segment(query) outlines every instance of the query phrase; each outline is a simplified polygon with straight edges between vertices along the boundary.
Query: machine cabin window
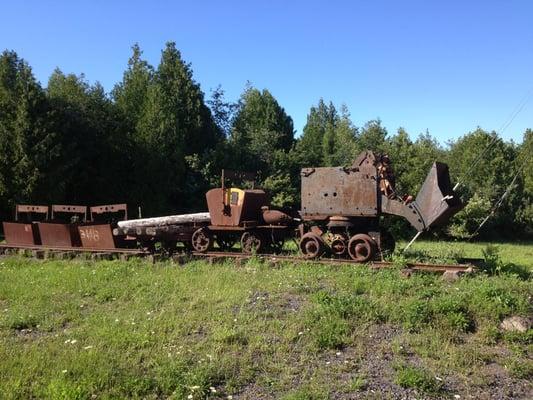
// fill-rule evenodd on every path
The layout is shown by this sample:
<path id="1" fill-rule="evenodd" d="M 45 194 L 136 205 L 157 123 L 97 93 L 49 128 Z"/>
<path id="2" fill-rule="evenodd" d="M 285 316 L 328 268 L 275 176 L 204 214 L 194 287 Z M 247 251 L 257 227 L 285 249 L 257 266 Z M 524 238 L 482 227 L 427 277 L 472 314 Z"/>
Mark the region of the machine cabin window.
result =
<path id="1" fill-rule="evenodd" d="M 238 204 L 238 200 L 239 196 L 238 192 L 233 192 L 231 193 L 231 197 L 230 204 L 232 205 L 236 205 Z"/>

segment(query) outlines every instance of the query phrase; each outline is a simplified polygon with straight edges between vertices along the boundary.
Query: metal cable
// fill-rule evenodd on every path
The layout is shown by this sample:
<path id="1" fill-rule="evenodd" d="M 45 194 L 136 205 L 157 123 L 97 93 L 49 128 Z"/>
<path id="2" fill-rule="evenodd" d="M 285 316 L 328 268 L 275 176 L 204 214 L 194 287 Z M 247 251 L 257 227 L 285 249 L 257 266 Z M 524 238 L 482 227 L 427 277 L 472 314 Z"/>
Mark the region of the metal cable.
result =
<path id="1" fill-rule="evenodd" d="M 504 200 L 513 188 L 515 183 L 517 179 L 520 175 L 523 169 L 519 168 L 513 179 L 503 194 L 498 201 L 493 207 L 489 213 L 476 229 L 472 235 L 470 235 L 469 240 L 471 240 L 479 231 L 490 218 L 492 216 L 493 216 L 498 209 L 503 203 Z M 522 165 L 526 165 L 531 157 L 531 153 Z"/>
<path id="2" fill-rule="evenodd" d="M 530 99 L 533 94 L 533 88 L 531 88 L 528 93 L 524 96 L 517 106 L 508 118 L 496 132 L 495 136 L 492 139 L 482 152 L 478 154 L 478 155 L 468 169 L 463 173 L 461 177 L 453 188 L 454 192 L 464 181 L 464 177 L 468 176 L 473 169 L 477 164 L 494 144 L 501 135 L 511 124 L 518 115 L 524 108 Z"/>

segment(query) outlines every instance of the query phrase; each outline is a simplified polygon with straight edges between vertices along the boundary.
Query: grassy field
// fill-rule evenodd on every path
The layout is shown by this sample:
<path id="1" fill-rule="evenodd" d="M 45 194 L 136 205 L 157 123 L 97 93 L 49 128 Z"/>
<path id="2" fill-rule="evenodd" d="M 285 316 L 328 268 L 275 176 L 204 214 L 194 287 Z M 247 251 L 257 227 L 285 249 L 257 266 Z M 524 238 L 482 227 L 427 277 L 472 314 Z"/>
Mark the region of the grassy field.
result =
<path id="1" fill-rule="evenodd" d="M 419 398 L 530 398 L 533 388 L 532 329 L 525 333 L 505 333 L 498 328 L 502 319 L 510 315 L 531 316 L 533 285 L 528 273 L 533 270 L 533 244 L 499 245 L 499 256 L 489 250 L 493 274 L 480 273 L 448 284 L 434 274 L 417 274 L 405 279 L 397 269 L 374 272 L 365 267 L 342 267 L 284 264 L 274 267 L 254 259 L 238 267 L 230 263 L 211 265 L 197 260 L 181 266 L 167 262 L 152 264 L 145 261 L 43 261 L 14 257 L 0 259 L 0 399 L 44 398 L 49 399 L 167 398 L 178 399 L 228 398 L 238 399 Z M 413 248 L 412 257 L 452 258 L 458 256 L 480 257 L 486 245 L 419 242 Z"/>

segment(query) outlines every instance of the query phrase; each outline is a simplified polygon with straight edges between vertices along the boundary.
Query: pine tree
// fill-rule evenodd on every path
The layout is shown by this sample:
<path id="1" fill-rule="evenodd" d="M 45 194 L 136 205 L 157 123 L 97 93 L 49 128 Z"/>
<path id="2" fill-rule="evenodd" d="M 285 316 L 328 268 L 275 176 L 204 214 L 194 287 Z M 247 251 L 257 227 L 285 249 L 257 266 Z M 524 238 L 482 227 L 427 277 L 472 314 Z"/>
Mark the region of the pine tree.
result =
<path id="1" fill-rule="evenodd" d="M 43 90 L 34 77 L 29 65 L 13 51 L 4 51 L 0 57 L 0 200 L 0 213 L 4 216 L 11 215 L 13 204 L 35 200 L 44 200 L 44 198 L 35 198 L 35 194 L 46 179 L 48 164 L 52 162 L 56 154 L 54 147 L 54 135 L 47 125 L 50 111 Z"/>
<path id="2" fill-rule="evenodd" d="M 386 151 L 386 141 L 388 133 L 385 127 L 381 126 L 381 120 L 377 119 L 376 120 L 372 120 L 366 123 L 362 129 L 357 141 L 357 146 L 359 151 L 371 150 L 376 153 L 382 153 Z"/>
<path id="3" fill-rule="evenodd" d="M 112 92 L 112 96 L 116 104 L 125 117 L 129 124 L 129 128 L 132 136 L 136 137 L 136 126 L 141 117 L 144 112 L 148 90 L 153 80 L 153 67 L 141 58 L 143 53 L 137 43 L 132 48 L 133 53 L 128 62 L 128 67 L 123 76 L 122 82 L 116 85 Z"/>
<path id="4" fill-rule="evenodd" d="M 92 204 L 106 202 L 124 201 L 128 189 L 123 178 L 127 174 L 129 148 L 124 131 L 124 125 L 115 106 L 107 96 L 102 86 L 98 83 L 91 85 L 86 81 L 84 75 L 65 74 L 57 68 L 49 79 L 47 90 L 48 99 L 55 112 L 54 126 L 60 133 L 62 149 L 61 153 L 62 175 L 56 184 L 64 190 L 64 201 L 76 204 Z"/>
<path id="5" fill-rule="evenodd" d="M 337 121 L 337 112 L 333 104 L 326 105 L 322 99 L 320 99 L 318 105 L 311 107 L 310 111 L 307 117 L 307 122 L 303 130 L 303 134 L 299 139 L 296 146 L 296 151 L 299 162 L 302 166 L 321 166 L 329 163 L 323 159 L 333 152 L 333 139 L 334 131 Z"/>
<path id="6" fill-rule="evenodd" d="M 231 141 L 236 151 L 236 158 L 237 164 L 252 171 L 262 171 L 267 176 L 274 159 L 273 155 L 276 150 L 286 152 L 290 150 L 294 142 L 294 129 L 292 119 L 279 104 L 269 91 L 264 88 L 263 92 L 249 86 L 242 94 L 232 128 Z"/>
<path id="7" fill-rule="evenodd" d="M 143 114 L 138 126 L 149 156 L 145 168 L 151 178 L 146 188 L 153 198 L 154 204 L 150 211 L 163 211 L 176 210 L 184 207 L 185 199 L 190 193 L 184 192 L 187 171 L 186 156 L 201 155 L 216 147 L 223 138 L 222 131 L 215 125 L 210 111 L 204 102 L 204 96 L 198 84 L 193 80 L 191 66 L 182 60 L 181 53 L 177 50 L 174 42 L 169 42 L 163 51 L 160 64 L 155 72 L 153 82 L 149 87 Z"/>

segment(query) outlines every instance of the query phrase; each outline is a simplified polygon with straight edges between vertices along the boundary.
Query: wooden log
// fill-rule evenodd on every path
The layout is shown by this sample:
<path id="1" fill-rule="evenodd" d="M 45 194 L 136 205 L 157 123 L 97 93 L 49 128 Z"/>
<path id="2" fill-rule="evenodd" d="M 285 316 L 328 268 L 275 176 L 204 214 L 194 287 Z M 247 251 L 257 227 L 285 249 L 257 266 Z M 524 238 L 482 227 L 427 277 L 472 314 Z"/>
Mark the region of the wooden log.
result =
<path id="1" fill-rule="evenodd" d="M 200 213 L 177 215 L 131 220 L 121 221 L 117 222 L 118 228 L 124 229 L 128 228 L 151 227 L 158 227 L 162 226 L 186 224 L 203 223 L 210 223 L 210 217 L 208 211 L 203 213 Z"/>

